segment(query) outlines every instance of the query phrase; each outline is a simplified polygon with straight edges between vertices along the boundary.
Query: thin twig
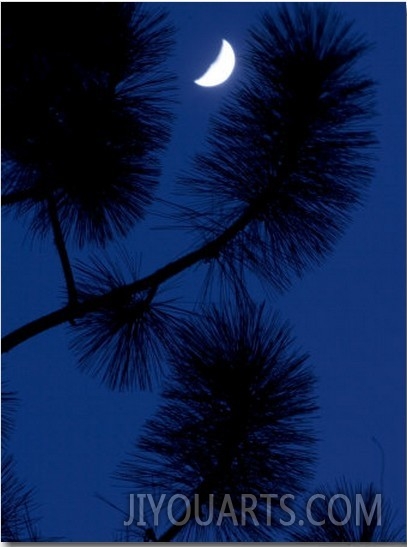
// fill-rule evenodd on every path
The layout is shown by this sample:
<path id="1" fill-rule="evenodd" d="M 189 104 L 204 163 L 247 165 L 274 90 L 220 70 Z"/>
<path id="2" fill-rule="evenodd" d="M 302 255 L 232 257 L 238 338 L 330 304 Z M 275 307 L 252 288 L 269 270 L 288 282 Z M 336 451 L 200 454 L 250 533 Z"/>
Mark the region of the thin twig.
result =
<path id="1" fill-rule="evenodd" d="M 53 193 L 51 191 L 47 198 L 48 210 L 54 237 L 54 241 L 60 260 L 65 279 L 68 295 L 68 299 L 71 306 L 78 302 L 78 297 L 74 277 L 67 250 L 59 219 L 57 207 Z"/>

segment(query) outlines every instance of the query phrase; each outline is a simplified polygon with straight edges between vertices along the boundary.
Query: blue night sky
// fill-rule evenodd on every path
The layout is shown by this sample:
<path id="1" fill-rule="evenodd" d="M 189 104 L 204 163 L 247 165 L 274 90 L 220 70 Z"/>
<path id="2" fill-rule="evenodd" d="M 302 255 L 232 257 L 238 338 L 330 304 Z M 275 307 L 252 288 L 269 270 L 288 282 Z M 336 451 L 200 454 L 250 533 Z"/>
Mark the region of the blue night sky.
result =
<path id="1" fill-rule="evenodd" d="M 378 82 L 376 123 L 378 137 L 376 174 L 364 203 L 353 215 L 351 224 L 324 264 L 296 280 L 285 294 L 272 296 L 255 283 L 252 288 L 258 301 L 266 298 L 292 325 L 299 346 L 309 354 L 317 376 L 320 413 L 317 423 L 319 439 L 315 486 L 344 477 L 356 482 L 380 482 L 381 454 L 372 437 L 377 438 L 385 454 L 384 490 L 397 512 L 397 520 L 401 525 L 406 512 L 405 497 L 406 424 L 405 327 L 405 7 L 404 3 L 338 3 L 335 8 L 356 22 L 356 26 L 374 46 L 363 60 L 366 71 Z M 96 492 L 125 509 L 123 489 L 110 477 L 133 446 L 145 419 L 153 414 L 159 399 L 158 394 L 139 392 L 112 392 L 77 369 L 75 355 L 69 350 L 68 328 L 63 325 L 26 342 L 3 357 L 3 376 L 9 388 L 17 391 L 20 403 L 15 415 L 15 430 L 9 444 L 17 463 L 18 475 L 35 489 L 42 533 L 72 541 L 111 541 L 123 517 L 94 497 Z M 275 13 L 276 3 L 168 3 L 164 4 L 145 4 L 146 11 L 164 7 L 177 28 L 175 53 L 167 64 L 178 75 L 176 115 L 171 142 L 163 156 L 163 172 L 157 196 L 182 203 L 176 181 L 204 142 L 210 120 L 245 75 L 240 63 L 249 29 L 265 9 Z M 8 215 L 3 218 L 3 334 L 61 305 L 63 283 L 59 262 L 51 240 L 32 239 L 23 223 Z M 143 256 L 143 273 L 148 273 L 190 248 L 189 235 L 168 228 L 169 220 L 158 216 L 162 206 L 154 203 L 144 223 L 137 225 L 122 245 Z M 235 73 L 225 84 L 214 88 L 198 88 L 193 82 L 215 58 L 223 37 L 233 45 L 237 60 Z M 169 293 L 190 305 L 198 298 L 201 270 L 187 272 L 169 284 Z M 85 259 L 89 252 L 71 248 L 71 257 Z"/>

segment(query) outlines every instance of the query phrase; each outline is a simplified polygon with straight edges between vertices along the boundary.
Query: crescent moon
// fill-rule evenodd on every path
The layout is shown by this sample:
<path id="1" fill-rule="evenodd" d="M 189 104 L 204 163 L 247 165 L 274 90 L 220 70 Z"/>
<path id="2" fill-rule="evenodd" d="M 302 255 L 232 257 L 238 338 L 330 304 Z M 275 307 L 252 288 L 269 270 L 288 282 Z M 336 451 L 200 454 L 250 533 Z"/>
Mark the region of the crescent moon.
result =
<path id="1" fill-rule="evenodd" d="M 211 87 L 219 85 L 225 82 L 231 75 L 235 66 L 235 53 L 230 43 L 223 39 L 221 48 L 219 53 L 215 60 L 201 77 L 194 81 L 195 84 L 205 87 Z"/>

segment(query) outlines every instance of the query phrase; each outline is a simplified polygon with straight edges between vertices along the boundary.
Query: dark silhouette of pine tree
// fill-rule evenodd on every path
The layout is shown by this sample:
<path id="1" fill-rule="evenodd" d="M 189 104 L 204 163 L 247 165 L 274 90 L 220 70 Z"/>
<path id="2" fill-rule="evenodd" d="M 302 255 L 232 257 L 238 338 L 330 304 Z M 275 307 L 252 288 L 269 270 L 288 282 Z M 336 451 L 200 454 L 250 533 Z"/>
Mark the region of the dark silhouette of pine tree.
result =
<path id="1" fill-rule="evenodd" d="M 197 155 L 193 168 L 181 181 L 194 202 L 182 219 L 197 233 L 196 247 L 142 278 L 139 268 L 103 258 L 72 268 L 66 242 L 102 246 L 127 234 L 153 201 L 159 174 L 159 155 L 169 138 L 171 78 L 162 67 L 171 44 L 172 30 L 163 15 L 150 16 L 131 3 L 25 5 L 23 13 L 10 3 L 3 6 L 3 204 L 30 221 L 32 231 L 39 234 L 52 233 L 66 280 L 68 303 L 2 337 L 3 353 L 51 328 L 70 321 L 80 366 L 113 389 L 150 388 L 168 359 L 173 375 L 165 390 L 163 407 L 147 424 L 134 455 L 123 464 L 117 476 L 136 487 L 185 494 L 189 500 L 200 494 L 199 517 L 208 516 L 208 495 L 215 494 L 215 519 L 224 512 L 216 497 L 227 492 L 235 502 L 242 492 L 258 495 L 263 492 L 304 492 L 314 458 L 314 436 L 309 419 L 316 409 L 313 392 L 314 379 L 302 356 L 295 353 L 287 325 L 280 325 L 275 315 L 266 322 L 264 309 L 249 302 L 244 276 L 247 270 L 266 280 L 276 290 L 287 289 L 293 278 L 324 259 L 346 227 L 353 209 L 362 199 L 371 175 L 371 148 L 375 140 L 369 124 L 372 114 L 373 82 L 358 70 L 358 62 L 368 46 L 349 24 L 327 7 L 283 6 L 277 17 L 265 15 L 251 35 L 246 66 L 248 77 L 213 122 L 209 140 L 209 153 Z M 230 282 L 238 306 L 205 309 L 201 316 L 187 317 L 161 294 L 169 281 L 195 265 L 204 265 Z M 264 540 L 276 538 L 279 509 L 273 505 L 270 514 L 276 529 L 265 528 L 266 511 L 260 508 L 261 526 L 203 528 L 189 524 L 179 528 L 169 523 L 147 528 L 143 539 L 162 542 L 179 539 Z M 12 458 L 4 459 L 6 522 L 4 537 L 12 541 L 38 537 L 16 506 L 31 509 L 31 493 L 14 478 Z M 358 541 L 400 537 L 395 533 L 370 527 L 357 531 L 348 526 L 341 531 L 323 530 L 318 540 Z M 64 18 L 65 25 L 48 25 L 49 17 Z M 316 537 L 305 527 L 298 540 Z M 371 488 L 365 491 L 369 501 L 374 492 Z"/>
<path id="2" fill-rule="evenodd" d="M 199 221 L 204 211 L 208 220 L 199 223 L 200 240 L 195 249 L 148 275 L 121 286 L 61 308 L 23 326 L 3 338 L 3 351 L 7 351 L 33 336 L 62 323 L 114 306 L 118 297 L 141 300 L 178 274 L 199 263 L 220 264 L 235 276 L 241 264 L 258 274 L 265 276 L 278 288 L 286 287 L 293 272 L 299 274 L 313 263 L 321 261 L 344 228 L 350 210 L 360 199 L 370 174 L 369 157 L 366 151 L 373 141 L 372 133 L 366 125 L 372 114 L 372 81 L 358 73 L 356 63 L 367 47 L 358 35 L 329 10 L 300 7 L 293 11 L 283 8 L 276 23 L 266 16 L 259 31 L 253 31 L 249 68 L 251 72 L 250 84 L 239 89 L 213 129 L 212 150 L 206 157 L 198 156 L 196 170 L 188 180 L 195 193 L 204 194 L 194 220 Z M 208 193 L 219 202 L 214 219 L 207 211 L 204 198 Z"/>
<path id="3" fill-rule="evenodd" d="M 281 324 L 276 316 L 266 319 L 266 311 L 249 303 L 245 309 L 213 309 L 200 319 L 184 324 L 169 357 L 174 377 L 164 391 L 162 408 L 146 425 L 138 443 L 138 451 L 121 467 L 118 476 L 132 485 L 132 492 L 144 492 L 159 496 L 163 493 L 184 495 L 194 504 L 194 495 L 201 501 L 195 509 L 204 521 L 208 518 L 209 495 L 214 495 L 214 524 L 219 517 L 225 492 L 230 495 L 240 523 L 241 493 L 248 493 L 260 499 L 260 493 L 271 492 L 278 494 L 302 491 L 312 467 L 314 438 L 310 418 L 316 409 L 313 392 L 314 377 L 305 363 L 306 357 L 296 353 L 288 326 Z M 225 522 L 220 528 L 213 524 L 209 529 L 192 525 L 192 519 L 184 528 L 166 523 L 154 529 L 155 541 L 200 540 L 200 530 L 207 535 L 214 534 L 213 540 L 266 540 L 270 535 L 267 527 L 266 501 L 258 510 L 260 527 L 249 522 L 243 527 Z M 271 514 L 273 525 L 277 520 L 275 507 Z M 150 488 L 153 480 L 155 491 Z"/>
<path id="4" fill-rule="evenodd" d="M 3 155 L 5 166 L 3 205 L 12 206 L 19 215 L 32 215 L 31 230 L 42 234 L 52 231 L 64 271 L 70 302 L 77 302 L 74 278 L 65 243 L 66 238 L 81 246 L 92 240 L 100 245 L 111 239 L 125 235 L 135 222 L 143 218 L 146 206 L 152 202 L 159 175 L 159 154 L 168 140 L 171 115 L 162 102 L 164 96 L 168 102 L 170 77 L 161 67 L 162 60 L 166 58 L 171 41 L 172 30 L 162 15 L 152 16 L 142 12 L 135 3 L 75 4 L 25 5 L 23 13 L 12 5 L 5 6 L 4 13 L 2 94 L 3 98 Z M 64 25 L 48 23 L 60 18 L 64 19 Z"/>

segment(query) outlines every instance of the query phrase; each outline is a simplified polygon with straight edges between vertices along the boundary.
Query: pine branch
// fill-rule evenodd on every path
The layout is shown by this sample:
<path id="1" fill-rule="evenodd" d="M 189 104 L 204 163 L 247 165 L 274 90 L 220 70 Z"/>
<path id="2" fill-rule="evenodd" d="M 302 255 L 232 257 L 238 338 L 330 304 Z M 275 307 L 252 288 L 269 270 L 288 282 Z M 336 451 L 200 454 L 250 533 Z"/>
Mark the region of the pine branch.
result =
<path id="1" fill-rule="evenodd" d="M 145 13 L 139 3 L 94 3 L 81 5 L 47 4 L 33 8 L 29 5 L 21 12 L 10 6 L 5 9 L 2 41 L 4 53 L 3 122 L 4 205 L 19 215 L 31 216 L 31 231 L 42 235 L 51 229 L 46 201 L 49 188 L 53 192 L 58 212 L 59 223 L 66 239 L 71 237 L 74 244 L 82 246 L 91 241 L 102 245 L 116 237 L 126 235 L 136 222 L 144 218 L 146 208 L 153 200 L 160 173 L 160 153 L 168 142 L 173 115 L 170 111 L 173 77 L 162 67 L 172 45 L 173 28 L 159 9 L 155 14 Z M 65 22 L 65 26 L 51 27 L 45 22 L 51 19 Z"/>
<path id="2" fill-rule="evenodd" d="M 196 210 L 195 227 L 188 212 L 184 221 L 202 237 L 202 232 L 209 236 L 232 217 L 236 218 L 247 206 L 256 202 L 260 205 L 257 218 L 219 259 L 227 267 L 238 262 L 247 270 L 265 279 L 278 289 L 286 289 L 293 279 L 311 267 L 322 263 L 348 224 L 352 210 L 361 202 L 372 176 L 372 150 L 375 140 L 372 128 L 374 82 L 360 71 L 359 61 L 369 47 L 361 36 L 331 8 L 299 4 L 283 6 L 276 15 L 266 14 L 252 32 L 246 61 L 247 83 L 240 86 L 214 120 L 208 141 L 208 152 L 198 154 L 191 170 L 182 179 L 186 194 L 192 196 Z"/>
<path id="3" fill-rule="evenodd" d="M 119 288 L 110 291 L 104 294 L 92 297 L 85 301 L 74 304 L 69 304 L 28 323 L 6 335 L 2 339 L 2 353 L 5 353 L 31 338 L 66 322 L 81 318 L 106 306 L 113 305 L 117 298 L 130 297 L 142 291 L 155 289 L 168 280 L 200 262 L 208 260 L 218 255 L 222 248 L 238 234 L 253 218 L 253 211 L 249 208 L 221 234 L 211 241 L 204 244 L 198 249 L 187 254 L 159 269 L 147 276 Z"/>
<path id="4" fill-rule="evenodd" d="M 207 224 L 199 227 L 200 238 L 207 237 L 197 248 L 145 277 L 101 295 L 92 296 L 74 305 L 68 305 L 29 323 L 3 337 L 3 351 L 8 351 L 28 339 L 55 326 L 115 304 L 115 298 L 130 298 L 141 292 L 154 289 L 192 266 L 202 262 L 219 263 L 224 271 L 238 272 L 243 266 L 266 278 L 278 289 L 286 288 L 292 273 L 299 276 L 308 267 L 322 261 L 346 226 L 350 211 L 360 200 L 371 174 L 370 157 L 366 150 L 374 141 L 371 129 L 365 125 L 372 115 L 372 81 L 357 72 L 355 65 L 367 47 L 361 38 L 351 32 L 351 26 L 341 21 L 337 15 L 323 9 L 302 7 L 297 10 L 281 9 L 278 24 L 266 15 L 259 32 L 253 32 L 251 57 L 253 61 L 251 84 L 243 87 L 229 106 L 223 112 L 214 127 L 209 154 L 197 158 L 196 177 L 189 178 L 189 187 L 212 201 L 214 196 L 220 204 L 214 220 L 211 214 L 201 214 Z"/>
<path id="5" fill-rule="evenodd" d="M 208 497 L 212 493 L 215 522 L 224 511 L 222 501 L 225 493 L 229 494 L 238 518 L 241 514 L 241 495 L 246 492 L 258 497 L 263 491 L 300 493 L 312 473 L 314 437 L 312 422 L 317 408 L 313 396 L 314 376 L 306 364 L 306 356 L 295 351 L 288 326 L 280 323 L 278 316 L 267 314 L 264 308 L 248 303 L 245 307 L 237 308 L 233 306 L 220 310 L 212 308 L 200 318 L 184 324 L 178 333 L 169 357 L 173 374 L 164 391 L 162 405 L 145 426 L 135 452 L 121 465 L 115 477 L 131 485 L 132 491 L 161 494 L 181 493 L 190 501 L 191 507 L 203 515 L 208 513 Z M 238 529 L 227 522 L 210 528 L 219 541 L 219 534 L 226 540 L 263 540 L 273 534 L 278 522 L 279 509 L 274 506 L 267 509 L 259 504 L 257 516 L 260 527 L 247 521 L 247 526 Z M 154 531 L 156 541 L 185 540 L 194 525 L 189 518 L 183 527 L 160 521 Z M 177 516 L 178 523 L 186 514 L 185 510 Z M 271 518 L 270 525 L 266 526 L 267 515 Z M 198 494 L 197 507 L 193 502 Z"/>
<path id="6" fill-rule="evenodd" d="M 73 272 L 66 247 L 64 238 L 59 220 L 57 206 L 52 191 L 47 198 L 48 210 L 54 238 L 54 242 L 58 253 L 66 283 L 69 304 L 72 305 L 77 302 L 78 297 Z"/>
<path id="7" fill-rule="evenodd" d="M 142 390 L 151 389 L 156 386 L 163 372 L 162 365 L 165 361 L 167 351 L 173 342 L 174 334 L 181 321 L 182 313 L 169 298 L 164 299 L 157 295 L 157 287 L 130 296 L 124 295 L 118 297 L 112 302 L 76 321 L 72 331 L 74 336 L 71 346 L 78 357 L 78 365 L 81 370 L 98 378 L 111 389 L 129 389 L 135 387 Z M 127 281 L 138 277 L 140 263 L 123 252 L 113 259 L 93 257 L 90 263 L 80 265 L 78 269 L 77 284 L 79 297 L 84 299 L 116 289 L 120 289 Z"/>

